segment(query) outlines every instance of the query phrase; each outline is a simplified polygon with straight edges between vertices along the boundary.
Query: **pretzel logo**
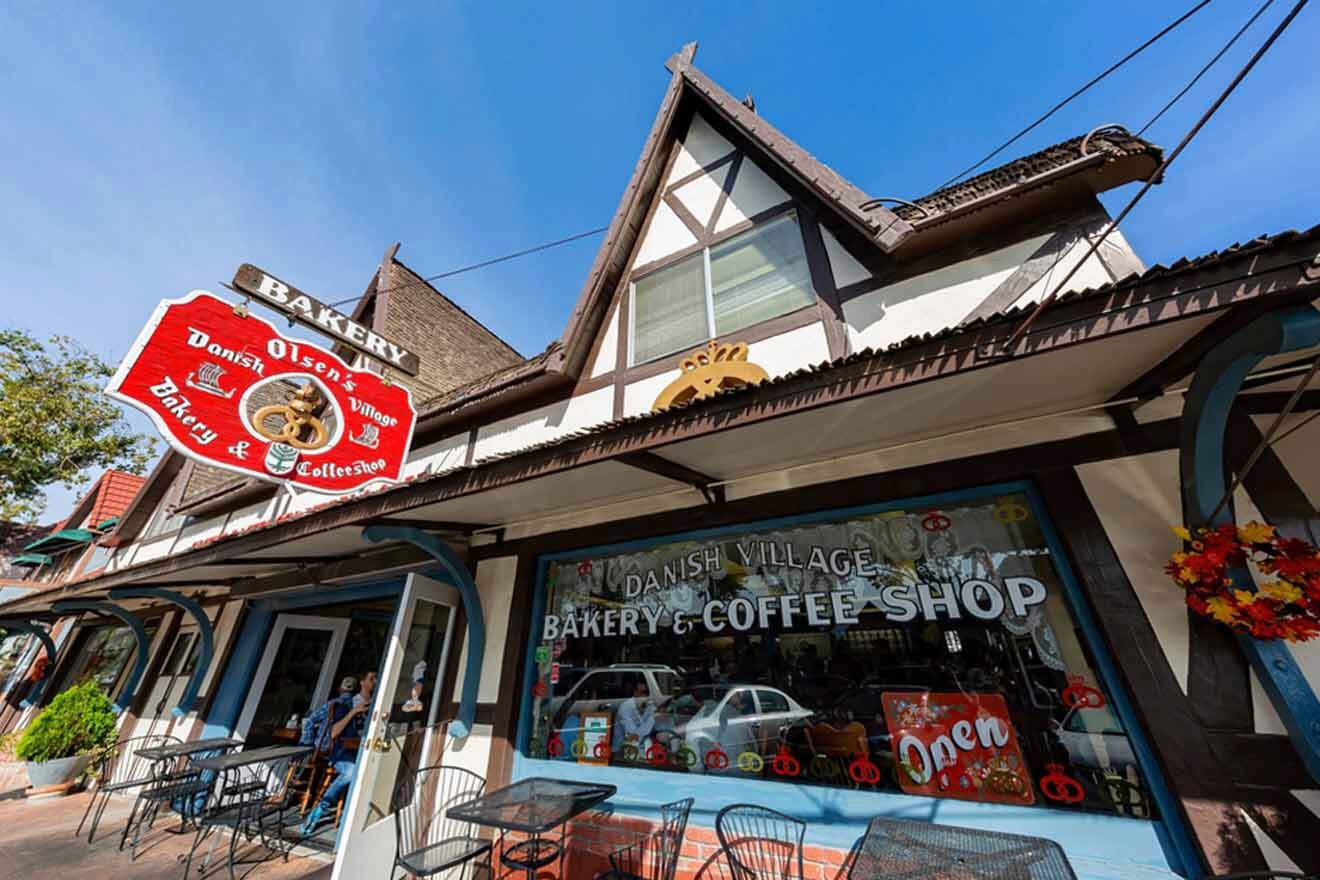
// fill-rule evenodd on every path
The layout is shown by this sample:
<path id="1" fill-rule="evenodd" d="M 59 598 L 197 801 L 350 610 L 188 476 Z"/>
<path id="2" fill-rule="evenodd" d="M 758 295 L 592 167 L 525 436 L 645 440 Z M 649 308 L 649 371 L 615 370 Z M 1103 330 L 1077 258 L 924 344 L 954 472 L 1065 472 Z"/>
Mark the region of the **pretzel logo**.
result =
<path id="1" fill-rule="evenodd" d="M 763 368 L 747 361 L 749 349 L 745 342 L 721 344 L 712 339 L 706 349 L 695 352 L 680 362 L 680 375 L 660 392 L 652 407 L 653 411 L 699 399 L 707 398 L 724 389 L 756 384 L 768 380 L 768 375 Z"/>
<path id="2" fill-rule="evenodd" d="M 274 404 L 261 407 L 251 416 L 251 424 L 256 433 L 265 438 L 304 451 L 316 450 L 325 446 L 329 439 L 329 433 L 320 419 L 313 414 L 324 405 L 324 400 L 312 384 L 308 382 L 291 395 L 285 404 Z M 272 430 L 265 425 L 266 420 L 275 417 L 283 418 L 283 426 L 278 430 Z M 313 433 L 309 439 L 303 439 L 303 435 L 308 429 Z"/>

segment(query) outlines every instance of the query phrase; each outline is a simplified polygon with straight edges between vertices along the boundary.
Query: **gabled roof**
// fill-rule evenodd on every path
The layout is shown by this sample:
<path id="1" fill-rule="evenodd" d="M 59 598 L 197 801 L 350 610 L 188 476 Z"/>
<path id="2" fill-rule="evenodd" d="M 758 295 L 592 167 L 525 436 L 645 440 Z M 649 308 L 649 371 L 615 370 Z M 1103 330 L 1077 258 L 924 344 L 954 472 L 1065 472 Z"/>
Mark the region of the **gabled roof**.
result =
<path id="1" fill-rule="evenodd" d="M 77 527 L 85 522 L 94 527 L 109 520 L 120 518 L 130 506 L 146 481 L 145 477 L 114 469 L 105 471 L 82 497 L 67 517 L 56 528 Z"/>
<path id="2" fill-rule="evenodd" d="M 1090 183 L 1097 191 L 1151 175 L 1160 163 L 1160 149 L 1116 127 L 1104 127 L 1015 160 L 891 210 L 865 192 L 792 141 L 750 107 L 730 95 L 693 64 L 697 44 L 691 42 L 666 63 L 672 77 L 630 179 L 561 336 L 541 354 L 425 400 L 419 406 L 419 429 L 504 403 L 509 396 L 526 394 L 557 382 L 566 383 L 579 375 L 645 222 L 648 207 L 657 196 L 670 145 L 683 133 L 675 129 L 686 120 L 686 111 L 695 107 L 737 134 L 758 154 L 755 158 L 791 177 L 862 239 L 873 244 L 880 254 L 906 251 L 906 243 L 922 240 L 922 231 L 1033 190 L 1039 190 L 1084 171 L 1094 176 Z"/>

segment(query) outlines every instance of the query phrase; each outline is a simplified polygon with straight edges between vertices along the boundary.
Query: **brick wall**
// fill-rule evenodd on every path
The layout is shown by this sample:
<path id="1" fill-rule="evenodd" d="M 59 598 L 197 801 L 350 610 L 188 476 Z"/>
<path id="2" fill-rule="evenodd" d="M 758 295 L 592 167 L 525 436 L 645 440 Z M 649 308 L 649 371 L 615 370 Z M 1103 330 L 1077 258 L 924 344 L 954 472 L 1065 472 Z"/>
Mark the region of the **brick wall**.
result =
<path id="1" fill-rule="evenodd" d="M 637 817 L 615 815 L 607 810 L 588 812 L 567 825 L 567 848 L 562 876 L 563 880 L 590 880 L 610 868 L 609 853 L 653 833 L 657 824 Z M 687 828 L 674 880 L 736 880 L 722 854 L 714 828 L 690 824 Z M 849 852 L 808 844 L 803 848 L 804 880 L 846 880 Z M 521 835 L 509 834 L 504 844 L 511 846 L 526 838 Z M 500 852 L 494 854 L 498 877 Z"/>
<path id="2" fill-rule="evenodd" d="M 523 358 L 507 344 L 396 259 L 384 265 L 377 286 L 380 290 L 374 330 L 419 354 L 420 374 L 414 378 L 395 374 L 397 381 L 410 387 L 417 403 L 496 371 L 522 362 Z"/>

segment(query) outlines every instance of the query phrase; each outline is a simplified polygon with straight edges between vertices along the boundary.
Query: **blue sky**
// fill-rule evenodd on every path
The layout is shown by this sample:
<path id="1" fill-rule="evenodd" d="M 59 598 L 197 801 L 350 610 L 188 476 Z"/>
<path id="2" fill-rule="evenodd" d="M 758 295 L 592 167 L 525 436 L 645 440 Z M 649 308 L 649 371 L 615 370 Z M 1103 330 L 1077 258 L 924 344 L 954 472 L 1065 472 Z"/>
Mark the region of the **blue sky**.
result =
<path id="1" fill-rule="evenodd" d="M 121 358 L 157 300 L 228 280 L 241 261 L 263 266 L 327 301 L 360 294 L 388 244 L 402 240 L 401 259 L 426 275 L 606 224 L 615 208 L 669 78 L 661 65 L 686 41 L 701 42 L 697 64 L 735 95 L 754 93 L 760 113 L 870 194 L 912 198 L 930 191 L 1192 5 L 1113 1 L 1102 4 L 1017 3 L 699 4 L 389 4 L 227 4 L 185 9 L 159 4 L 4 4 L 0 10 L 6 50 L 0 57 L 0 284 L 8 323 L 42 334 L 70 334 L 112 361 Z M 1149 264 L 1202 253 L 1262 233 L 1320 223 L 1320 83 L 1314 73 L 1320 11 L 1309 7 L 1123 229 Z M 1016 145 L 1003 160 L 1110 122 L 1139 128 L 1249 16 L 1256 5 L 1217 0 L 1169 38 Z M 527 355 L 559 334 L 594 255 L 595 239 L 443 282 L 445 292 Z M 1149 136 L 1170 148 L 1291 5 L 1279 2 Z M 66 514 L 72 496 L 52 491 L 46 520 Z M 1114 213 L 1131 188 L 1104 197 Z"/>

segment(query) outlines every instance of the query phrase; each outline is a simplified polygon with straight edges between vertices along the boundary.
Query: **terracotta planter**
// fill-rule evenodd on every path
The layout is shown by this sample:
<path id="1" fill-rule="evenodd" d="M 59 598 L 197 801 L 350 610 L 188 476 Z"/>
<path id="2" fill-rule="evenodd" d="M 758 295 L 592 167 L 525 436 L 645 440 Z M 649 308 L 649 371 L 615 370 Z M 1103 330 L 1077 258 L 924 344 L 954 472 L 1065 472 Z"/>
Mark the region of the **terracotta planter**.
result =
<path id="1" fill-rule="evenodd" d="M 40 762 L 27 762 L 26 767 L 29 780 L 34 788 L 39 789 L 69 784 L 78 778 L 90 763 L 95 756 L 88 754 Z"/>

